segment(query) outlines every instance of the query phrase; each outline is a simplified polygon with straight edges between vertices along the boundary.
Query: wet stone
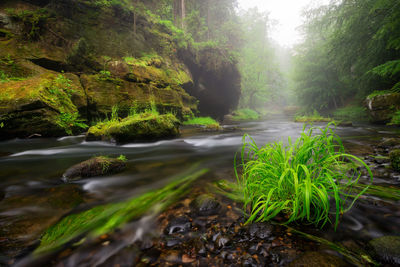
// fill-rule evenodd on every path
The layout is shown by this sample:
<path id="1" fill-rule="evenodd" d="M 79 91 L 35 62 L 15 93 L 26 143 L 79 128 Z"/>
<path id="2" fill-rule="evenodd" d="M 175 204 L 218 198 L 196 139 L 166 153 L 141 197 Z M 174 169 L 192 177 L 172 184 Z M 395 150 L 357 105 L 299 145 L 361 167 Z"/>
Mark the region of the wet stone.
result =
<path id="1" fill-rule="evenodd" d="M 202 216 L 207 216 L 214 215 L 218 213 L 221 207 L 220 203 L 213 197 L 212 196 L 207 194 L 204 194 L 199 196 L 189 204 L 192 212 L 197 215 Z"/>
<path id="2" fill-rule="evenodd" d="M 254 223 L 249 226 L 249 230 L 248 230 L 251 237 L 256 237 L 260 239 L 268 239 L 272 237 L 273 226 L 267 223 Z"/>
<path id="3" fill-rule="evenodd" d="M 386 263 L 396 265 L 400 265 L 400 236 L 385 236 L 378 238 L 374 239 L 369 242 L 369 245 L 373 253 L 375 258 L 380 261 Z"/>
<path id="4" fill-rule="evenodd" d="M 189 231 L 191 229 L 192 225 L 189 219 L 185 216 L 179 216 L 181 217 L 173 218 L 167 226 L 164 231 L 165 234 L 170 235 L 176 233 L 185 233 Z"/>
<path id="5" fill-rule="evenodd" d="M 349 266 L 349 265 L 345 263 L 342 259 L 337 256 L 322 252 L 316 252 L 312 251 L 314 252 L 307 252 L 289 264 L 288 267 L 342 267 Z"/>
<path id="6" fill-rule="evenodd" d="M 123 160 L 112 158 L 105 157 L 101 156 L 102 157 L 96 157 L 85 161 L 75 165 L 69 168 L 63 175 L 63 181 L 76 180 L 81 178 L 85 178 L 97 176 L 102 176 L 117 173 L 122 171 L 126 168 L 126 164 Z"/>

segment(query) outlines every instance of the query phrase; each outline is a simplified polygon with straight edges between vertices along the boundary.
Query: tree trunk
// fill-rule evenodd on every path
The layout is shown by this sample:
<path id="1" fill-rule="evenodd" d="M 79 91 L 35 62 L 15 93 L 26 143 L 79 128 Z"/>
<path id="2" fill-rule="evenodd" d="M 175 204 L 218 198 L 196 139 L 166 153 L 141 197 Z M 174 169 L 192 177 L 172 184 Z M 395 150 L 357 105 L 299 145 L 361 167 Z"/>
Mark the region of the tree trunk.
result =
<path id="1" fill-rule="evenodd" d="M 181 0 L 181 28 L 184 29 L 185 27 L 186 9 L 185 11 L 185 0 Z"/>

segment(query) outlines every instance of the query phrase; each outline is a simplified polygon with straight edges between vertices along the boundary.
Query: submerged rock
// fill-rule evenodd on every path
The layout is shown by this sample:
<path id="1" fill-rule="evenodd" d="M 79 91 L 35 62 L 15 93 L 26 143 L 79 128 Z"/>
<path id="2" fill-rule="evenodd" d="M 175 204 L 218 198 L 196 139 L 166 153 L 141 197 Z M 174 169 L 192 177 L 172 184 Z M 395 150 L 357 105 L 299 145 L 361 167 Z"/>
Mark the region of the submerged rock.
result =
<path id="1" fill-rule="evenodd" d="M 349 266 L 349 265 L 345 263 L 342 259 L 337 256 L 326 253 L 320 252 L 316 252 L 312 251 L 314 252 L 307 252 L 303 254 L 303 255 L 292 262 L 287 266 L 292 267 L 342 267 Z"/>
<path id="2" fill-rule="evenodd" d="M 375 257 L 380 261 L 390 264 L 395 265 L 400 265 L 400 236 L 382 236 L 384 237 L 377 238 L 370 241 L 369 244 L 373 252 Z"/>
<path id="3" fill-rule="evenodd" d="M 109 141 L 115 141 L 119 143 L 134 142 L 139 141 L 156 140 L 164 138 L 176 137 L 179 133 L 179 122 L 174 115 L 170 114 L 162 115 L 144 114 L 140 116 L 129 117 L 120 121 L 113 121 L 100 123 L 90 128 L 86 136 L 86 141 L 94 141 L 98 140 Z"/>
<path id="4" fill-rule="evenodd" d="M 217 214 L 221 207 L 220 203 L 213 197 L 212 196 L 207 194 L 204 194 L 199 196 L 189 204 L 192 212 L 200 216 L 206 216 L 213 215 Z"/>
<path id="5" fill-rule="evenodd" d="M 63 175 L 63 180 L 67 181 L 72 180 L 76 180 L 81 178 L 99 176 L 107 175 L 120 172 L 126 168 L 126 164 L 124 160 L 120 159 L 111 158 L 100 156 L 101 157 L 96 157 L 80 163 L 73 166 L 68 169 Z"/>
<path id="6" fill-rule="evenodd" d="M 390 156 L 391 164 L 394 169 L 398 171 L 400 171 L 400 149 L 396 149 L 396 150 L 391 151 L 389 155 Z"/>

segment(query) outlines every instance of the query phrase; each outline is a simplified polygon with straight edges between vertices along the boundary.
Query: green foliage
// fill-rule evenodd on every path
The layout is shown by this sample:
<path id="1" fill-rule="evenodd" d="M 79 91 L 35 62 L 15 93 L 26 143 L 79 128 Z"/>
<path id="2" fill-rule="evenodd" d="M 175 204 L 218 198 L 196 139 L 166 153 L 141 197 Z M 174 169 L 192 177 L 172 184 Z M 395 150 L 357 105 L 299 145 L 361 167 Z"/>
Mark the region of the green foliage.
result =
<path id="1" fill-rule="evenodd" d="M 197 117 L 190 119 L 182 123 L 185 125 L 201 125 L 205 126 L 212 125 L 219 125 L 219 123 L 210 117 Z"/>
<path id="2" fill-rule="evenodd" d="M 296 116 L 295 118 L 295 122 L 329 122 L 333 120 L 331 118 L 327 118 L 320 115 L 317 110 L 313 110 L 315 111 L 311 114 L 302 116 Z"/>
<path id="3" fill-rule="evenodd" d="M 256 120 L 260 118 L 260 115 L 255 111 L 251 109 L 240 109 L 233 112 L 233 120 L 239 121 L 246 120 Z"/>
<path id="4" fill-rule="evenodd" d="M 0 71 L 0 82 L 5 82 L 9 80 L 9 79 L 8 75 L 1 70 Z"/>
<path id="5" fill-rule="evenodd" d="M 47 229 L 41 239 L 40 245 L 34 252 L 36 255 L 52 251 L 57 249 L 80 236 L 84 235 L 88 235 L 92 237 L 96 237 L 114 230 L 122 225 L 151 211 L 156 212 L 160 212 L 176 201 L 180 197 L 187 193 L 192 182 L 207 172 L 209 170 L 205 169 L 194 171 L 192 168 L 191 173 L 186 173 L 181 176 L 176 177 L 173 182 L 161 189 L 146 193 L 140 196 L 132 198 L 126 201 L 117 203 L 113 203 L 95 207 L 89 210 L 79 213 L 70 215 L 64 218 L 56 224 Z"/>
<path id="6" fill-rule="evenodd" d="M 367 109 L 365 107 L 359 106 L 345 106 L 347 107 L 340 108 L 336 110 L 332 113 L 334 118 L 339 120 L 354 121 L 363 121 L 368 119 L 367 113 Z"/>
<path id="7" fill-rule="evenodd" d="M 396 111 L 396 112 L 392 118 L 390 123 L 388 124 L 391 125 L 400 125 L 400 110 Z"/>
<path id="8" fill-rule="evenodd" d="M 29 10 L 16 11 L 15 9 L 7 9 L 6 11 L 10 17 L 14 20 L 23 24 L 23 28 L 24 32 L 28 38 L 28 39 L 33 40 L 38 40 L 50 16 L 50 15 L 46 9 L 38 9 L 33 11 Z"/>
<path id="9" fill-rule="evenodd" d="M 360 159 L 352 155 L 344 153 L 344 149 L 340 139 L 329 126 L 324 129 L 320 129 L 320 134 L 313 134 L 318 129 L 312 128 L 303 132 L 300 137 L 293 143 L 289 137 L 288 145 L 284 146 L 282 142 L 269 144 L 259 148 L 249 136 L 245 135 L 241 155 L 242 161 L 239 166 L 235 161 L 235 170 L 237 178 L 237 192 L 241 193 L 244 203 L 244 209 L 250 208 L 248 222 L 259 221 L 267 221 L 279 215 L 283 215 L 287 223 L 298 221 L 314 224 L 322 227 L 328 222 L 332 222 L 329 214 L 333 209 L 335 216 L 333 222 L 336 227 L 342 214 L 350 209 L 358 198 L 369 189 L 367 185 L 363 190 L 355 190 L 354 186 L 358 184 L 361 173 L 358 166 L 362 166 L 366 168 L 372 180 L 372 174 L 368 166 Z M 242 175 L 238 173 L 238 167 L 242 167 Z M 250 138 L 249 143 L 245 138 Z M 346 201 L 353 198 L 351 202 Z M 333 208 L 330 203 L 334 203 Z"/>
<path id="10" fill-rule="evenodd" d="M 117 105 L 113 105 L 115 106 L 112 106 L 111 118 L 109 119 L 112 121 L 119 121 L 119 106 Z"/>
<path id="11" fill-rule="evenodd" d="M 117 158 L 120 160 L 124 162 L 127 162 L 128 161 L 126 156 L 125 155 L 121 155 Z"/>
<path id="12" fill-rule="evenodd" d="M 65 112 L 61 112 L 57 120 L 57 124 L 63 128 L 66 132 L 67 134 L 71 135 L 73 134 L 73 130 L 77 128 L 87 129 L 89 127 L 85 122 L 85 120 L 80 118 L 80 116 L 78 112 L 72 113 Z"/>
<path id="13" fill-rule="evenodd" d="M 375 90 L 399 89 L 400 67 L 399 61 L 400 39 L 400 11 L 397 0 L 356 0 L 352 1 L 333 1 L 328 5 L 308 10 L 304 14 L 307 18 L 303 28 L 306 37 L 304 43 L 299 46 L 296 51 L 295 70 L 296 91 L 301 103 L 310 110 L 315 109 L 320 110 L 336 109 L 346 105 L 348 99 L 354 99 L 361 103 L 363 98 Z"/>

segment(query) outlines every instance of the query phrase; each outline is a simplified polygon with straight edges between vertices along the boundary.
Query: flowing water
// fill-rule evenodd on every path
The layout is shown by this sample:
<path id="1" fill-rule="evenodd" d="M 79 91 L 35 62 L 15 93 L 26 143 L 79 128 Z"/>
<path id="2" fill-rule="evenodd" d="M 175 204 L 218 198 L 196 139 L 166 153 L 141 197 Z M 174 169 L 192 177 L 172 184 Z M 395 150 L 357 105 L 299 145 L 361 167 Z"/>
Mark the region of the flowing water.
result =
<path id="1" fill-rule="evenodd" d="M 19 238 L 28 231 L 27 239 L 29 245 L 35 244 L 39 233 L 56 221 L 67 212 L 73 210 L 74 205 L 67 203 L 77 201 L 81 204 L 78 209 L 85 205 L 95 205 L 99 203 L 106 203 L 134 196 L 151 189 L 158 188 L 167 182 L 169 178 L 184 172 L 198 162 L 198 168 L 210 168 L 210 172 L 194 185 L 204 187 L 204 181 L 211 181 L 217 179 L 234 179 L 233 169 L 234 155 L 241 147 L 244 133 L 248 133 L 260 144 L 277 141 L 287 141 L 288 137 L 297 138 L 303 129 L 302 123 L 294 123 L 283 117 L 276 117 L 268 120 L 257 122 L 248 122 L 226 126 L 223 133 L 202 132 L 186 130 L 180 138 L 150 143 L 116 145 L 103 142 L 84 142 L 84 136 L 68 137 L 52 139 L 13 140 L 0 143 L 0 200 L 0 227 L 4 229 L 0 238 L 0 243 L 12 242 L 6 246 L 11 250 L 1 256 L 0 262 L 6 263 L 13 250 L 20 252 L 17 248 L 22 245 L 17 241 L 10 241 L 14 235 Z M 400 234 L 400 204 L 398 200 L 381 199 L 377 197 L 372 197 L 367 200 L 359 202 L 344 218 L 336 233 L 332 231 L 325 231 L 318 234 L 330 240 L 343 242 L 354 239 L 366 241 L 384 235 Z M 128 168 L 122 173 L 106 177 L 95 177 L 85 179 L 63 186 L 62 175 L 68 167 L 97 155 L 115 156 L 124 155 L 128 158 Z M 375 153 L 373 147 L 383 139 L 399 135 L 399 129 L 378 127 L 367 125 L 361 125 L 350 127 L 338 127 L 337 132 L 345 141 L 345 145 L 353 153 L 363 156 Z M 374 184 L 397 188 L 400 184 L 400 175 L 391 171 L 375 178 Z"/>

